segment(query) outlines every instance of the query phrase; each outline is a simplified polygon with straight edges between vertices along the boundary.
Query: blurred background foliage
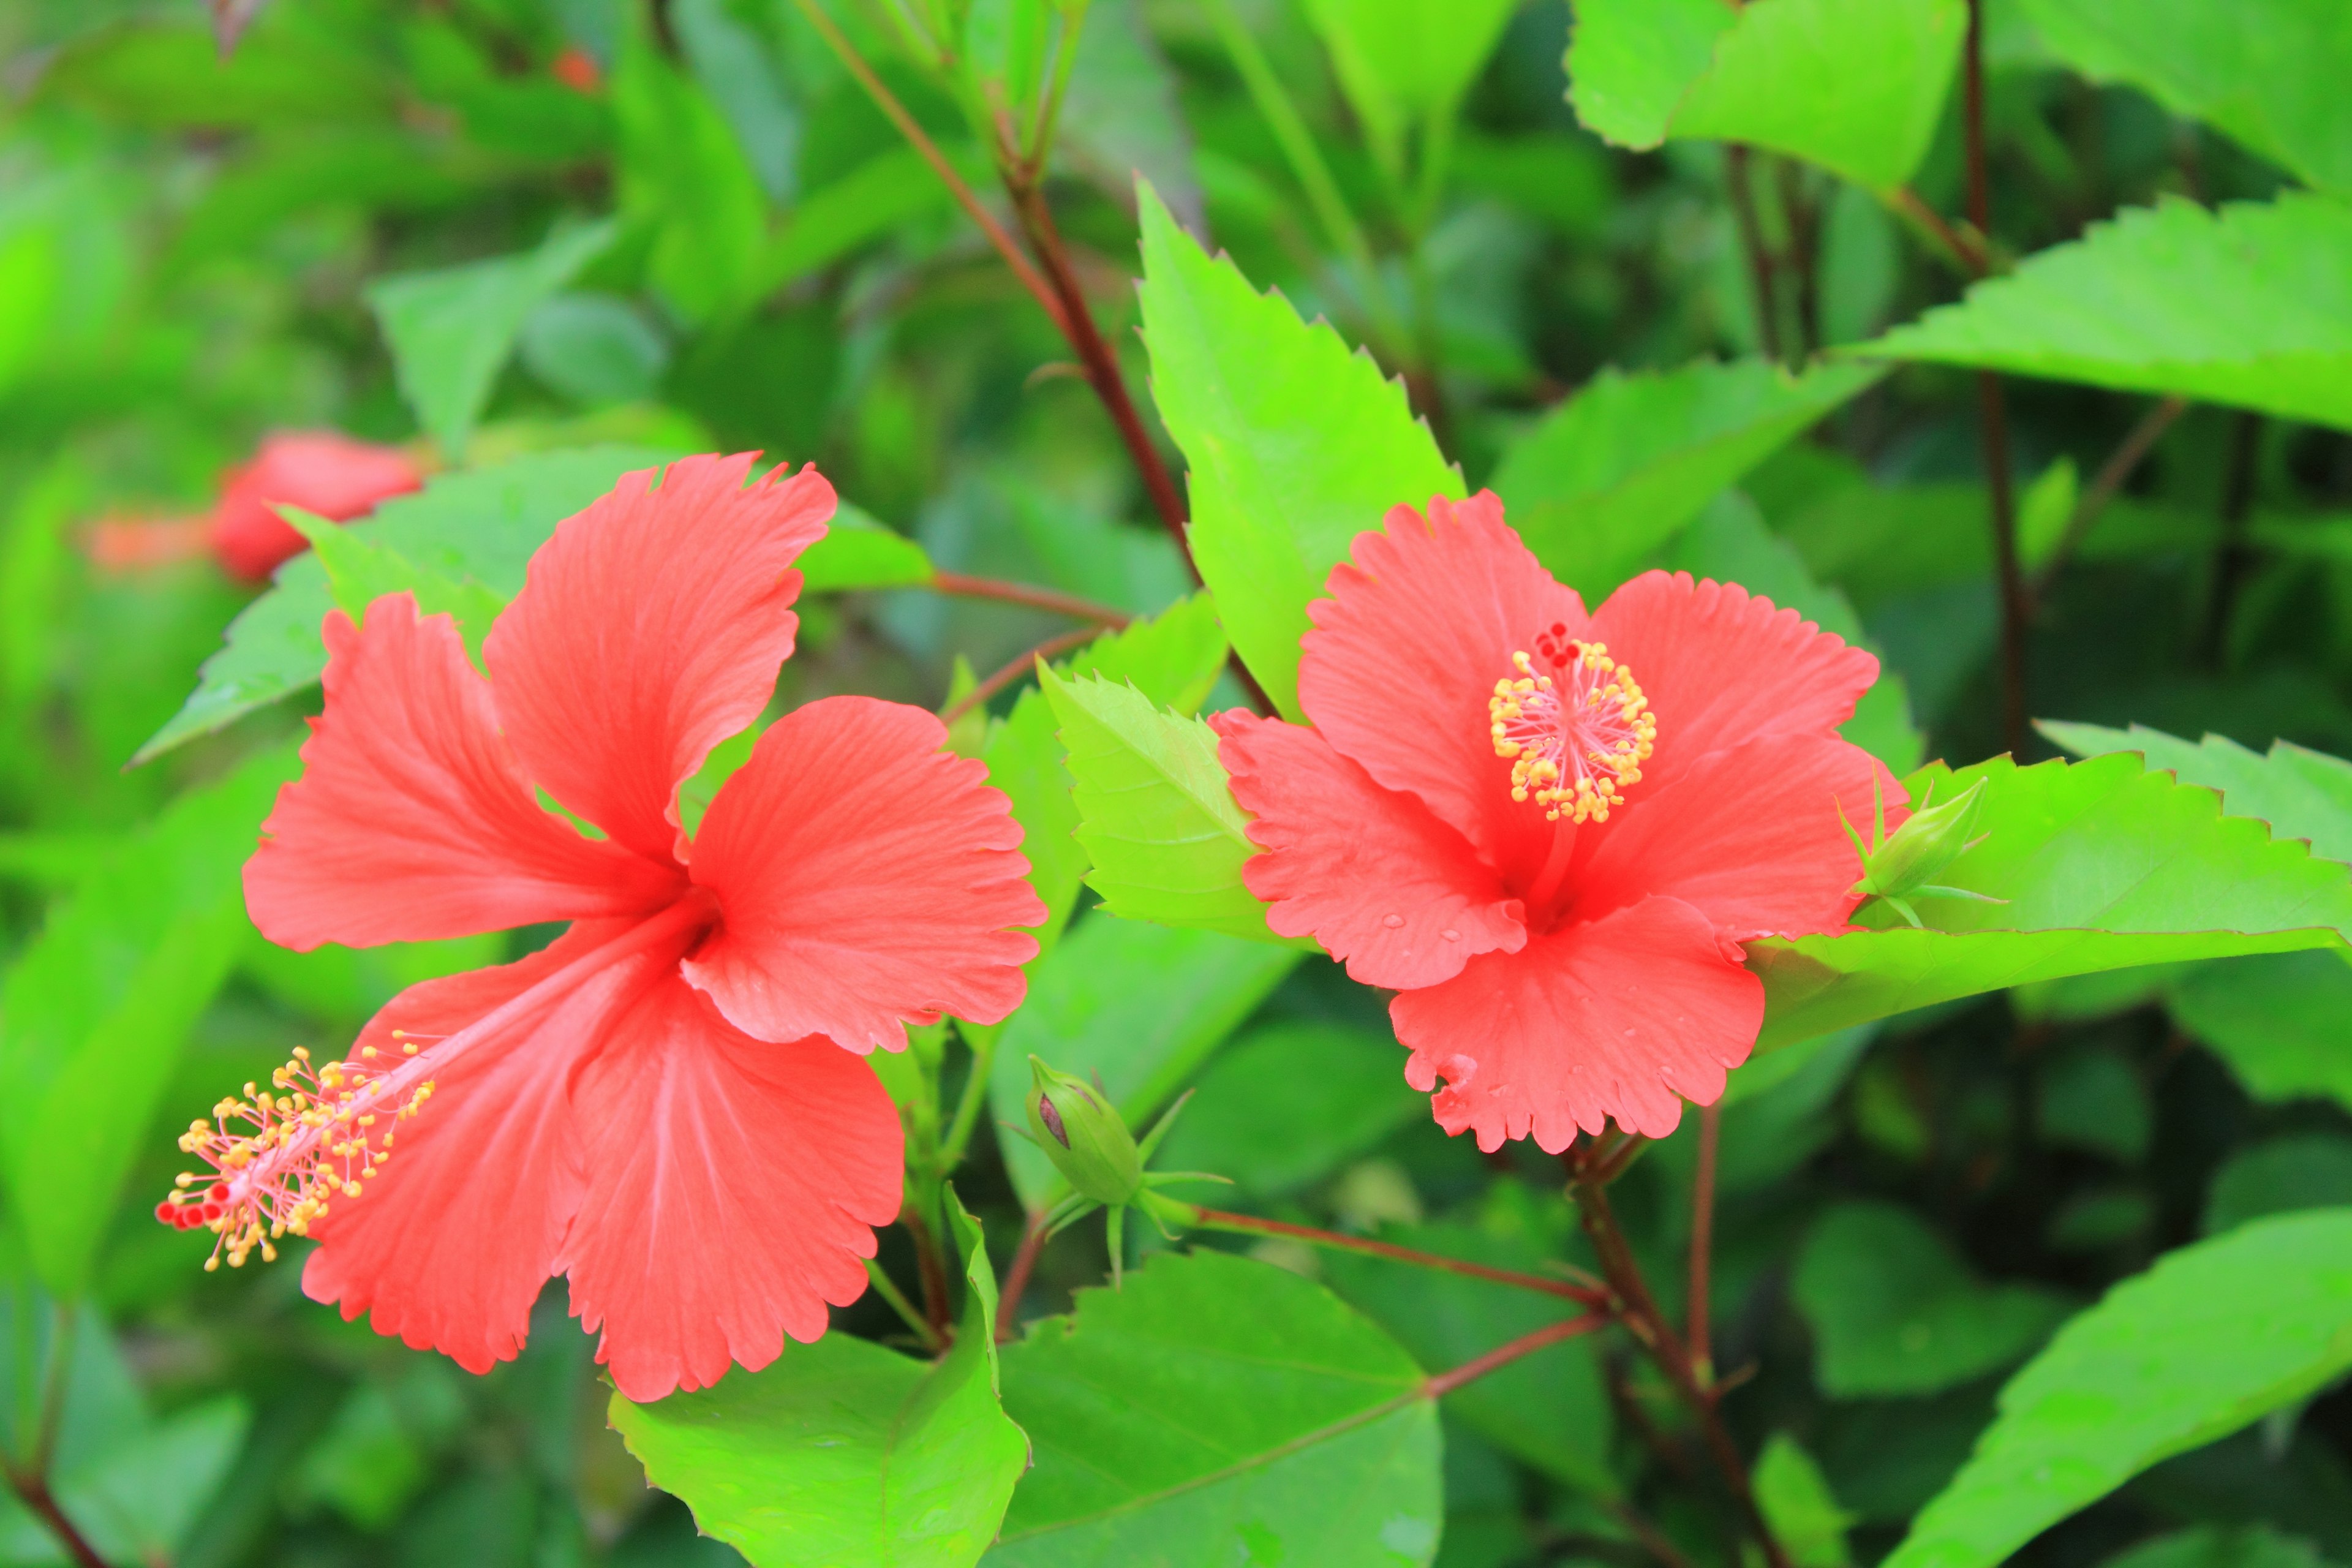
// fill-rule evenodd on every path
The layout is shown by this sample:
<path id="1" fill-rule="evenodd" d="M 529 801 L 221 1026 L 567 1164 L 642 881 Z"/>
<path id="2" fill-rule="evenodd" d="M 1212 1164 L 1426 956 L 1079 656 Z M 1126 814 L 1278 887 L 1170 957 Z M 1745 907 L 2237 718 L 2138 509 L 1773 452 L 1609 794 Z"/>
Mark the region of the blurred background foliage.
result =
<path id="1" fill-rule="evenodd" d="M 1 1406 L 12 1469 L 46 1458 L 59 1502 L 116 1561 L 184 1564 L 681 1564 L 736 1561 L 645 1479 L 606 1424 L 590 1350 L 551 1289 L 522 1360 L 478 1380 L 303 1300 L 297 1266 L 206 1274 L 200 1242 L 149 1217 L 177 1165 L 167 1130 L 299 1045 L 334 1050 L 401 984 L 502 955 L 509 939 L 299 957 L 267 947 L 244 921 L 233 871 L 299 730 L 268 708 L 131 768 L 253 592 L 201 549 L 106 549 L 199 516 L 270 431 L 323 427 L 403 448 L 422 470 L 482 468 L 573 448 L 746 449 L 819 463 L 850 501 L 947 570 L 1023 582 L 1146 615 L 1190 590 L 1188 571 L 1068 344 L 792 0 L 275 0 L 224 58 L 195 0 L 16 0 L 0 10 L 0 942 L 14 956 L 0 1004 L 0 1172 L 12 1195 Z M 1971 374 L 1931 364 L 1783 380 L 1762 363 L 1864 341 L 1958 293 L 1962 271 L 1918 215 L 1965 208 L 1957 93 L 1946 99 L 1899 193 L 1781 157 L 1680 138 L 1650 153 L 1605 145 L 1566 100 L 1567 3 L 1470 4 L 1427 48 L 1432 102 L 1402 101 L 1363 61 L 1348 0 L 1094 0 L 1038 187 L 1150 426 L 1135 292 L 1139 173 L 1188 227 L 1402 377 L 1446 455 L 1531 528 L 1546 505 L 1621 506 L 1632 555 L 1593 559 L 1588 594 L 1649 557 L 1738 577 L 1879 648 L 1901 686 L 1873 735 L 1895 766 L 2004 749 L 1999 622 Z M 1730 1407 L 1788 1521 L 1830 1520 L 1816 1563 L 1874 1560 L 1963 1458 L 2000 1382 L 2064 1314 L 2167 1248 L 2279 1209 L 2352 1202 L 2352 1024 L 2342 962 L 2326 952 L 2053 984 L 1838 1036 L 1736 1089 L 1724 1121 L 1717 1306 L 1724 1367 L 1761 1369 Z M 2324 425 L 2195 405 L 2173 421 L 2076 549 L 2066 524 L 2148 399 L 2057 380 L 2008 383 L 2024 563 L 2048 577 L 2023 666 L 2033 715 L 2352 752 L 2352 437 Z M 1166 1163 L 1233 1174 L 1248 1207 L 1518 1267 L 1576 1248 L 1549 1162 L 1446 1140 L 1401 1083 L 1381 1007 L 1320 960 L 1265 947 L 1217 966 L 1191 934 L 1082 916 L 998 1058 L 1085 1068 L 1091 1042 L 1151 1033 L 1162 1078 L 1201 1084 Z M 1643 1560 L 1633 1500 L 1696 1561 L 1720 1561 L 1712 1528 L 1673 1490 L 1677 1417 L 1639 1365 L 1577 1344 L 1466 1392 L 1446 1408 L 1446 1567 Z M 2069 70 L 2020 9 L 1992 5 L 1987 43 L 1992 242 L 2008 258 L 2072 239 L 2124 206 L 2274 196 L 2284 167 L 2149 92 Z M 2090 1564 L 2165 1531 L 2192 1531 L 2136 1563 L 2352 1562 L 2352 1404 L 2339 1392 L 2165 1465 L 2036 1546 L 2032 1562 Z M 935 706 L 1067 625 L 1049 612 L 908 590 L 813 598 L 778 705 L 850 689 Z M 1320 1275 L 1438 1367 L 1519 1331 L 1517 1301 L 1324 1258 Z M 835 20 L 952 163 L 1003 209 L 967 103 L 875 7 Z M 1686 1131 L 1625 1178 L 1626 1221 L 1662 1263 L 1683 1246 L 1693 1155 Z M 1021 1180 L 982 1132 L 961 1187 L 1001 1242 L 1019 1233 Z M 1103 1263 L 1077 1236 L 1046 1253 L 1030 1309 L 1056 1310 Z M 0 1563 L 63 1561 L 30 1512 L 0 1507 Z M 1584 473 L 1546 446 L 1613 453 L 1613 470 Z M 895 1324 L 870 1297 L 842 1322 L 880 1335 Z M 1643 480 L 1651 447 L 1689 465 Z M 1547 414 L 1580 388 L 1576 430 Z"/>

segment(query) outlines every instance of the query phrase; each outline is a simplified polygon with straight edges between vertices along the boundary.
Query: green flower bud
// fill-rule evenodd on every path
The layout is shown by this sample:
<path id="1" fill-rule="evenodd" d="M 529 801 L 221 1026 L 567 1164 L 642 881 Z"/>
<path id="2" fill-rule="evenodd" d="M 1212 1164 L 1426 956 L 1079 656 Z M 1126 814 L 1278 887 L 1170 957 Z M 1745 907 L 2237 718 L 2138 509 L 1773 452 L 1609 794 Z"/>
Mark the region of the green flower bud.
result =
<path id="1" fill-rule="evenodd" d="M 1055 1069 L 1032 1055 L 1033 1087 L 1024 1102 L 1032 1137 L 1077 1195 L 1107 1206 L 1132 1203 L 1142 1187 L 1142 1161 L 1136 1143 L 1120 1116 L 1093 1087 L 1078 1078 Z"/>
<path id="2" fill-rule="evenodd" d="M 1865 875 L 1859 889 L 1884 898 L 1903 897 L 1925 888 L 1973 844 L 1972 835 L 1982 811 L 1987 781 L 1980 776 L 1969 789 L 1953 799 L 1916 813 L 1864 858 Z"/>

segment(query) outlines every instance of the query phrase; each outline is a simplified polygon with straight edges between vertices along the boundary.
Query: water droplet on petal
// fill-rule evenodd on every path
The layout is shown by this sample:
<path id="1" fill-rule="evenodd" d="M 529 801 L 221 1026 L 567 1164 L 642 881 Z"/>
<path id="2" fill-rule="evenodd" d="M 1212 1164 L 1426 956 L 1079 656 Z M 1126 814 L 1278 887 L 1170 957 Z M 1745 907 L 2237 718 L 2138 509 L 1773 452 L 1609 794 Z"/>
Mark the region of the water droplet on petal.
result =
<path id="1" fill-rule="evenodd" d="M 1443 931 L 1442 935 L 1444 940 L 1450 942 L 1455 942 L 1460 940 L 1460 932 L 1456 930 L 1448 928 Z"/>
<path id="2" fill-rule="evenodd" d="M 1395 913 L 1391 913 L 1383 917 L 1382 923 L 1385 927 L 1391 930 L 1400 928 L 1405 923 L 1402 916 Z"/>

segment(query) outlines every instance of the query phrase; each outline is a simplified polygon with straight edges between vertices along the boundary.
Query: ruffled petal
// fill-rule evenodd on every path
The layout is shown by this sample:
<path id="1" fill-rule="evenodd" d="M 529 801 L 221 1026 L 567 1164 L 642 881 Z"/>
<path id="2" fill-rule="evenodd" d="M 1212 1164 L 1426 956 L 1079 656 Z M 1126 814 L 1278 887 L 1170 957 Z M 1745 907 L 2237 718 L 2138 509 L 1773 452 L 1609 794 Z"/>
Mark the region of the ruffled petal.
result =
<path id="1" fill-rule="evenodd" d="M 742 486 L 757 454 L 680 459 L 653 489 L 651 470 L 625 476 L 613 491 L 562 524 L 531 560 L 526 586 L 497 621 L 484 647 L 501 723 L 532 779 L 560 801 L 640 855 L 686 858 L 675 795 L 716 743 L 745 729 L 764 708 L 795 638 L 800 575 L 790 563 L 823 533 L 835 506 L 833 488 L 813 468 Z"/>
<path id="2" fill-rule="evenodd" d="M 434 1076 L 435 1092 L 414 1120 L 399 1124 L 392 1159 L 358 1198 L 336 1197 L 310 1233 L 320 1242 L 304 1266 L 303 1289 L 320 1302 L 339 1303 L 346 1320 L 372 1310 L 373 1328 L 415 1348 L 438 1350 L 476 1373 L 520 1352 L 540 1288 L 556 1272 L 556 1256 L 584 1190 L 578 1121 L 565 1090 L 566 1069 L 599 1037 L 618 999 L 645 985 L 646 959 L 593 978 L 551 1008 L 478 1043 Z M 629 928 L 618 921 L 577 925 L 550 947 L 518 963 L 421 983 L 394 998 L 362 1031 L 352 1055 L 374 1047 L 383 1059 L 401 1059 L 395 1029 L 431 1042 L 457 1034 L 568 963 Z"/>
<path id="3" fill-rule="evenodd" d="M 706 996 L 672 977 L 645 991 L 580 1080 L 576 1095 L 587 1141 L 588 1191 L 557 1267 L 570 1278 L 572 1311 L 603 1337 L 598 1353 L 624 1396 L 641 1402 L 713 1384 L 733 1362 L 755 1372 L 776 1359 L 786 1337 L 814 1342 L 828 1327 L 827 1306 L 854 1302 L 867 1284 L 861 1260 L 876 1254 L 874 1228 L 894 1220 L 900 1207 L 903 1135 L 896 1110 L 869 1065 L 818 1038 L 781 1045 L 754 1040 L 727 1024 Z"/>
<path id="4" fill-rule="evenodd" d="M 375 600 L 359 629 L 339 611 L 324 620 L 326 706 L 303 750 L 304 776 L 283 788 L 243 877 L 254 923 L 274 942 L 303 951 L 330 941 L 357 946 L 467 935 L 534 922 L 642 912 L 675 897 L 682 882 L 676 867 L 650 862 L 611 843 L 588 840 L 541 807 L 496 726 L 488 688 L 468 662 L 452 620 L 445 615 L 420 619 L 413 595 L 404 593 Z"/>
<path id="5" fill-rule="evenodd" d="M 1212 718 L 1236 801 L 1255 816 L 1248 835 L 1264 851 L 1244 864 L 1244 879 L 1253 894 L 1269 904 L 1268 923 L 1279 935 L 1313 937 L 1361 984 L 1392 988 L 1428 986 L 1451 978 L 1479 952 L 1517 951 L 1527 941 L 1520 907 L 1457 831 L 1437 819 L 1417 797 L 1384 789 L 1312 730 L 1234 710 Z"/>
<path id="6" fill-rule="evenodd" d="M 1532 853 L 1539 860 L 1549 836 L 1540 813 L 1516 806 L 1509 797 L 1510 765 L 1495 753 L 1488 706 L 1496 681 L 1515 674 L 1511 658 L 1557 626 L 1562 637 L 1584 637 L 1587 616 L 1576 593 L 1552 580 L 1504 521 L 1499 500 L 1486 492 L 1456 505 L 1433 498 L 1428 516 L 1401 505 L 1388 515 L 1385 533 L 1362 533 L 1328 582 L 1330 597 L 1309 605 L 1315 626 L 1304 638 L 1298 686 L 1303 709 L 1332 745 L 1385 788 L 1412 793 L 1498 867 Z"/>
<path id="7" fill-rule="evenodd" d="M 1652 570 L 1622 584 L 1592 616 L 1591 635 L 1634 674 L 1658 719 L 1655 750 L 1628 799 L 1659 788 L 1698 757 L 1768 733 L 1828 734 L 1851 716 L 1856 700 L 1877 679 L 1877 658 L 1737 586 Z"/>
<path id="8" fill-rule="evenodd" d="M 943 751 L 946 731 L 937 717 L 916 708 L 862 697 L 835 697 L 807 704 L 776 721 L 715 798 L 702 824 L 691 874 L 719 896 L 721 927 L 683 967 L 734 1026 L 762 1040 L 787 1041 L 819 1034 L 855 1052 L 904 1047 L 906 1022 L 929 1023 L 949 1014 L 976 1022 L 997 1022 L 1020 1004 L 1026 985 L 1020 966 L 1036 954 L 1036 941 L 1016 928 L 1045 920 L 1005 795 L 985 784 L 985 765 Z"/>
<path id="9" fill-rule="evenodd" d="M 1864 871 L 1839 819 L 1841 808 L 1867 837 L 1871 824 L 1874 777 L 1884 794 L 1890 832 L 1907 816 L 1906 792 L 1868 752 L 1834 736 L 1770 735 L 1696 758 L 1664 788 L 1642 794 L 1598 833 L 1592 858 L 1571 879 L 1570 921 L 1593 921 L 1655 894 L 1677 899 L 1701 910 L 1720 932 L 1738 941 L 1765 934 L 1797 935 L 1843 930 L 1858 899 L 1848 890 Z"/>
<path id="10" fill-rule="evenodd" d="M 1677 900 L 1654 898 L 1602 919 L 1533 938 L 1520 953 L 1481 956 L 1452 982 L 1397 995 L 1390 1010 L 1400 1041 L 1412 1048 L 1405 1077 L 1415 1089 L 1433 1090 L 1433 1113 L 1450 1134 L 1474 1130 L 1483 1151 L 1529 1135 L 1549 1153 L 1565 1150 L 1579 1130 L 1596 1134 L 1610 1119 L 1634 1134 L 1661 1137 L 1677 1126 L 1683 1100 L 1709 1104 L 1723 1092 L 1727 1070 L 1746 1059 L 1761 1025 L 1764 1005 L 1761 983 L 1727 952 L 1704 914 Z"/>

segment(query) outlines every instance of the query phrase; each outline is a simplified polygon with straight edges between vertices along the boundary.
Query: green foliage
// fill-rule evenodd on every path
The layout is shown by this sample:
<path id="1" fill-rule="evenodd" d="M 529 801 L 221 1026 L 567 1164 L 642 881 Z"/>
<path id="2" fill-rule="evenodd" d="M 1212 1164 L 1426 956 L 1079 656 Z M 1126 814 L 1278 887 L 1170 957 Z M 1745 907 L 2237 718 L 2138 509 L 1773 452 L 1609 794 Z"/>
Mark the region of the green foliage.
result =
<path id="1" fill-rule="evenodd" d="M 1756 1464 L 1753 1479 L 1758 1503 L 1790 1557 L 1793 1568 L 1848 1568 L 1851 1561 L 1844 1534 L 1855 1520 L 1841 1509 L 1814 1459 L 1788 1434 L 1776 1432 L 1767 1442 Z"/>
<path id="2" fill-rule="evenodd" d="M 2046 735 L 2079 757 L 2126 751 L 2141 753 L 2149 768 L 2171 771 L 2181 783 L 2206 786 L 2222 793 L 2224 813 L 2269 822 L 2274 837 L 2306 840 L 2314 855 L 2352 863 L 2352 763 L 2278 739 L 2264 754 L 2252 752 L 2224 736 L 2210 734 L 2195 744 L 2137 724 L 2120 731 L 2092 725 L 2045 721 L 2039 726 Z"/>
<path id="3" fill-rule="evenodd" d="M 2012 274 L 1975 285 L 1962 302 L 1932 310 L 1856 351 L 1875 356 L 1978 367 L 2131 391 L 2171 394 L 2341 427 L 2352 427 L 2352 279 L 2337 262 L 2352 242 L 2352 207 L 2329 197 L 2289 192 L 2268 204 L 2235 203 L 2213 212 L 2178 198 L 2124 211 L 2081 239 L 2030 257 Z"/>
<path id="4" fill-rule="evenodd" d="M 2266 1215 L 2315 1208 L 2352 1207 L 2352 1140 L 2335 1134 L 2304 1134 L 2275 1138 L 2234 1155 L 2213 1177 L 2202 1226 L 2207 1234 L 2218 1234 Z"/>
<path id="5" fill-rule="evenodd" d="M 2179 115 L 2209 122 L 2315 188 L 2352 192 L 2352 116 L 2331 65 L 2352 55 L 2352 18 L 2328 0 L 2252 0 L 2223 9 L 2174 0 L 2154 5 L 2130 0 L 2022 0 L 2019 8 L 2050 52 L 2092 80 L 2129 82 Z"/>
<path id="6" fill-rule="evenodd" d="M 2183 1028 L 2221 1056 L 2246 1089 L 2259 1100 L 2279 1101 L 2319 1095 L 2352 1107 L 2352 963 L 2340 952 L 2324 950 L 2253 958 L 2197 967 L 2173 979 L 2164 989 L 2168 1009 Z"/>
<path id="7" fill-rule="evenodd" d="M 2071 765 L 2053 761 L 2021 770 L 2004 758 L 1957 771 L 1933 765 L 1907 781 L 1915 797 L 1930 783 L 1943 799 L 1983 778 L 1988 787 L 1978 827 L 1984 840 L 1941 873 L 1948 884 L 2002 902 L 1930 900 L 1930 930 L 1882 929 L 1900 918 L 1890 911 L 1860 911 L 1871 931 L 1750 943 L 1750 964 L 1767 983 L 1766 1047 L 1977 993 L 2068 975 L 2181 960 L 2340 946 L 2352 928 L 2352 882 L 2336 863 L 2314 859 L 2301 845 L 2271 840 L 2261 824 L 2221 816 L 2213 795 L 2141 770 L 2130 756 L 2109 756 Z"/>
<path id="8" fill-rule="evenodd" d="M 1825 1394 L 1841 1399 L 1933 1394 L 2015 1363 L 2042 1341 L 2068 1310 L 2063 1296 L 2033 1286 L 1990 1286 L 1978 1281 L 1931 1227 L 1892 1203 L 1855 1203 L 1832 1208 L 1815 1223 L 1797 1260 L 1790 1295 L 1814 1334 L 1815 1379 Z"/>
<path id="9" fill-rule="evenodd" d="M 1887 1568 L 1989 1568 L 2047 1527 L 2162 1459 L 2214 1440 L 2323 1387 L 2352 1365 L 2352 1336 L 2344 1326 L 2352 1294 L 2352 1211 L 2336 1209 L 2270 1218 L 2172 1253 L 2068 1322 L 2046 1349 L 2003 1387 L 1998 1417 L 1959 1475 L 1920 1515 Z"/>
<path id="10" fill-rule="evenodd" d="M 2206 1527 L 2181 1531 L 2146 1543 L 2108 1560 L 2103 1568 L 2328 1568 L 2328 1563 L 2311 1543 L 2257 1526 L 2241 1528 Z"/>
<path id="11" fill-rule="evenodd" d="M 1307 13 L 1328 50 L 1339 81 L 1377 153 L 1391 171 L 1403 171 L 1402 145 L 1409 129 L 1440 136 L 1491 52 L 1514 7 L 1509 0 L 1474 0 L 1468 5 L 1449 5 L 1438 0 L 1308 0 Z"/>
<path id="12" fill-rule="evenodd" d="M 1160 1163 L 1171 1169 L 1207 1171 L 1230 1178 L 1244 1194 L 1262 1199 L 1282 1197 L 1328 1175 L 1351 1158 L 1370 1151 L 1400 1125 L 1425 1113 L 1415 1098 L 1399 1092 L 1403 1059 L 1395 1042 L 1381 1033 L 1341 1024 L 1277 1019 L 1255 1026 L 1223 1048 L 1200 1076 L 1197 1092 L 1163 1145 Z M 1283 1085 L 1280 1094 L 1268 1094 L 1269 1085 Z"/>
<path id="13" fill-rule="evenodd" d="M 1796 376 L 1762 360 L 1722 363 L 1702 361 L 1665 374 L 1602 374 L 1508 448 L 1492 481 L 1511 522 L 1550 572 L 1596 603 L 1719 494 L 1772 452 L 1878 379 L 1853 365 L 1822 366 Z"/>
<path id="14" fill-rule="evenodd" d="M 534 251 L 439 270 L 384 278 L 372 284 L 367 295 L 394 353 L 402 389 L 423 426 L 452 459 L 461 456 L 498 376 L 533 311 L 564 288 L 591 260 L 613 242 L 615 231 L 610 223 L 559 227 Z"/>
<path id="15" fill-rule="evenodd" d="M 1927 151 L 1957 68 L 1968 10 L 1958 0 L 1765 0 L 1732 10 L 1684 2 L 1660 7 L 1611 0 L 1580 7 L 1568 63 L 1580 119 L 1591 129 L 1623 145 L 1647 149 L 1673 136 L 1748 142 L 1813 162 L 1865 187 L 1885 191 L 1906 183 Z"/>
<path id="16" fill-rule="evenodd" d="M 1003 1352 L 1005 1408 L 1030 1436 L 1035 1465 L 1016 1493 L 990 1563 L 1010 1568 L 1115 1563 L 1157 1567 L 1253 1558 L 1336 1568 L 1430 1563 L 1437 1547 L 1442 1515 L 1437 1416 L 1413 1360 L 1385 1333 L 1318 1286 L 1265 1265 L 1212 1252 L 1157 1257 L 1119 1291 L 1085 1290 L 1072 1316 L 1044 1321 Z"/>
<path id="17" fill-rule="evenodd" d="M 737 1370 L 713 1388 L 640 1405 L 614 1394 L 610 1418 L 656 1483 L 687 1500 L 704 1531 L 734 1546 L 760 1568 L 822 1563 L 839 1568 L 962 1568 L 979 1560 L 1029 1458 L 1029 1443 L 999 1401 L 1000 1360 L 995 1342 L 997 1294 L 980 1226 L 950 1194 L 950 1213 L 964 1258 L 965 1305 L 954 1349 L 932 1366 L 841 1332 L 787 1349 L 771 1367 L 756 1373 Z"/>
<path id="18" fill-rule="evenodd" d="M 1462 481 L 1408 406 L 1402 389 L 1326 324 L 1305 324 L 1285 299 L 1258 291 L 1228 259 L 1211 259 L 1147 185 L 1141 188 L 1144 268 L 1142 319 L 1160 415 L 1189 461 L 1192 552 L 1234 646 L 1279 710 L 1296 720 L 1298 640 L 1307 627 L 1307 609 L 1358 533 L 1378 529 L 1390 507 L 1463 495 Z"/>

